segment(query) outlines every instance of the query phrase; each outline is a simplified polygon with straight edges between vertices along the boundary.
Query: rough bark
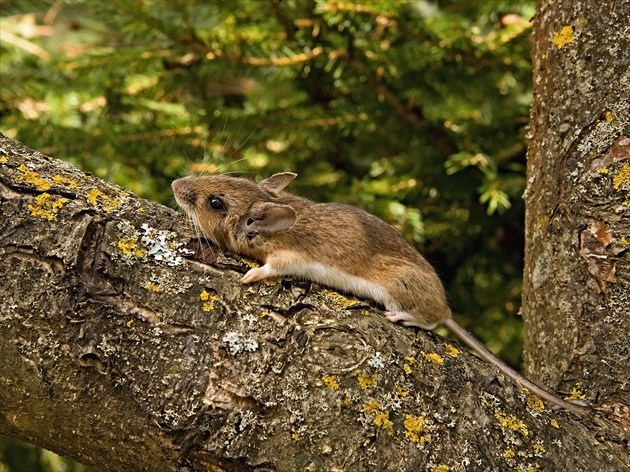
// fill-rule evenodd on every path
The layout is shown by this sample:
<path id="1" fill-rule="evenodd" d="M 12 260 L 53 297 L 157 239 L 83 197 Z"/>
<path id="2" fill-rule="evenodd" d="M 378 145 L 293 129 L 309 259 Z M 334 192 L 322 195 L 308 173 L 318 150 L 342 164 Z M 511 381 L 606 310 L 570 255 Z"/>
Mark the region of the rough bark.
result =
<path id="1" fill-rule="evenodd" d="M 630 329 L 630 111 L 630 2 L 617 0 L 577 2 L 563 0 L 539 3 L 535 21 L 533 45 L 534 94 L 531 127 L 532 140 L 529 148 L 526 226 L 526 251 L 523 311 L 525 322 L 525 359 L 529 377 L 563 391 L 578 387 L 588 400 L 599 404 L 600 413 L 618 425 L 623 434 L 606 438 L 627 445 L 630 422 L 630 345 L 627 340 Z"/>
<path id="2" fill-rule="evenodd" d="M 182 216 L 0 136 L 0 432 L 43 446 L 104 471 L 373 470 L 498 470 L 536 468 L 547 470 L 623 470 L 629 463 L 613 444 L 597 444 L 594 437 L 615 428 L 596 415 L 584 418 L 542 408 L 542 404 L 470 354 L 438 336 L 390 324 L 376 308 L 309 284 L 287 280 L 244 286 L 238 281 L 247 266 L 238 258 L 206 249 L 190 256 L 183 248 L 211 248 L 195 239 Z"/>

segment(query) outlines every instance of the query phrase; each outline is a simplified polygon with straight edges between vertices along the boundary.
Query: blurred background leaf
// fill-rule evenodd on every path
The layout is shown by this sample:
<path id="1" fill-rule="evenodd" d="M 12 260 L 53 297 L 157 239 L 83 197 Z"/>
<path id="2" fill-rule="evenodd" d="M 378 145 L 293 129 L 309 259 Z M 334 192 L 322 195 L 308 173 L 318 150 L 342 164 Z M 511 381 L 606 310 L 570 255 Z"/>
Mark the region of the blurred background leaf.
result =
<path id="1" fill-rule="evenodd" d="M 232 173 L 256 180 L 289 169 L 300 174 L 290 189 L 314 200 L 351 203 L 379 216 L 396 227 L 435 265 L 445 284 L 457 319 L 512 366 L 520 367 L 521 323 L 517 315 L 521 299 L 526 136 L 531 97 L 530 34 L 535 1 L 475 1 L 197 0 L 112 0 L 108 1 L 0 0 L 0 130 L 10 137 L 127 188 L 144 197 L 173 206 L 171 180 L 193 172 Z"/>

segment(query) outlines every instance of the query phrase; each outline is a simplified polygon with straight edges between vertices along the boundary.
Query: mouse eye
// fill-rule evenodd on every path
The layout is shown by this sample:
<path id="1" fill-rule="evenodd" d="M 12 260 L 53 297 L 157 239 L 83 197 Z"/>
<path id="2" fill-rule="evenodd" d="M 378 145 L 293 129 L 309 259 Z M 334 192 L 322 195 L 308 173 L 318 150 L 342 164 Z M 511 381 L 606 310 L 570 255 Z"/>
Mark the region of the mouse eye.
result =
<path id="1" fill-rule="evenodd" d="M 216 211 L 221 211 L 225 210 L 225 205 L 222 199 L 219 197 L 212 195 L 208 197 L 208 206 L 212 209 Z"/>

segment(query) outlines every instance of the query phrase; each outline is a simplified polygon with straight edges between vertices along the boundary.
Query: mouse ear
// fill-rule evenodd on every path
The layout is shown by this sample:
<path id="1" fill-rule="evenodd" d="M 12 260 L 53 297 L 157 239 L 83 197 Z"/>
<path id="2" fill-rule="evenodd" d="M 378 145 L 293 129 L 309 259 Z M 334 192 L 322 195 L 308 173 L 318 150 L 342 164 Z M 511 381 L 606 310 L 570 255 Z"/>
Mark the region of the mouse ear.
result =
<path id="1" fill-rule="evenodd" d="M 290 172 L 285 172 L 283 173 L 277 173 L 262 181 L 258 184 L 260 188 L 274 195 L 276 195 L 286 187 L 297 175 L 297 174 Z"/>
<path id="2" fill-rule="evenodd" d="M 295 210 L 291 206 L 266 202 L 259 204 L 255 204 L 248 213 L 241 220 L 239 227 L 242 232 L 250 234 L 277 234 L 288 230 L 295 224 L 297 217 Z"/>

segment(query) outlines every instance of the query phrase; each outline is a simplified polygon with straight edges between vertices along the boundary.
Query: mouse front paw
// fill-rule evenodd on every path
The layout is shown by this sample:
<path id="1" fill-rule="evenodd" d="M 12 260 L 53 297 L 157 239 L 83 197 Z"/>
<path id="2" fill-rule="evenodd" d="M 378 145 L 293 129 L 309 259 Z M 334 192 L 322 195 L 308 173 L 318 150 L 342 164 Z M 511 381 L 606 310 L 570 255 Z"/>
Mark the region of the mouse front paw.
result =
<path id="1" fill-rule="evenodd" d="M 265 266 L 250 269 L 241 280 L 242 283 L 251 283 L 259 281 L 270 276 L 271 274 L 268 265 L 263 265 Z"/>

